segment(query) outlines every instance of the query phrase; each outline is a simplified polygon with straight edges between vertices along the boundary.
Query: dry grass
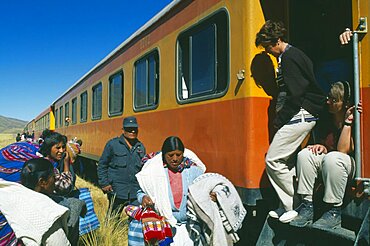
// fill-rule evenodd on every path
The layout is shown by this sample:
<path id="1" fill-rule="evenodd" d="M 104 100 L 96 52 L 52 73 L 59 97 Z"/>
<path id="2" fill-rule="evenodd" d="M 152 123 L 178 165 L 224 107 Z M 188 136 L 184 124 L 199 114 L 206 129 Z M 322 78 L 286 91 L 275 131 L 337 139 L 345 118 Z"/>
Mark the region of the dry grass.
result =
<path id="1" fill-rule="evenodd" d="M 106 197 L 100 189 L 92 184 L 80 178 L 77 178 L 76 185 L 79 188 L 87 187 L 90 190 L 94 206 L 95 211 L 100 222 L 100 228 L 92 232 L 81 237 L 80 241 L 82 245 L 101 246 L 106 246 L 127 245 L 127 232 L 128 234 L 127 218 L 124 214 L 118 219 L 119 215 L 113 215 L 106 219 L 106 215 L 108 207 L 108 201 Z"/>
<path id="2" fill-rule="evenodd" d="M 10 144 L 15 142 L 15 140 L 16 134 L 6 133 L 0 133 L 0 149 Z"/>

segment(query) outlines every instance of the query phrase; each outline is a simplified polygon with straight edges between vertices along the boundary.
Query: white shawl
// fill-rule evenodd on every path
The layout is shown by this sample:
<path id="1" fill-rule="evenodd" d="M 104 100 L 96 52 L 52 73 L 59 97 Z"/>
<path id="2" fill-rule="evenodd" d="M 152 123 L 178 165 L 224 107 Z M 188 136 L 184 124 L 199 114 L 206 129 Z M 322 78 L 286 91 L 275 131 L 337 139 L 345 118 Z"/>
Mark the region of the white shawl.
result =
<path id="1" fill-rule="evenodd" d="M 136 174 L 136 177 L 142 190 L 152 199 L 155 205 L 155 208 L 161 215 L 166 217 L 172 226 L 175 226 L 177 222 L 176 218 L 173 216 L 172 211 L 170 200 L 168 196 L 168 188 L 169 186 L 168 181 L 163 164 L 162 154 L 161 152 L 155 156 L 147 161 L 140 172 Z M 204 172 L 206 168 L 202 161 L 198 158 L 196 154 L 190 150 L 185 148 L 184 153 L 184 157 L 188 158 L 195 163 Z"/>
<path id="2" fill-rule="evenodd" d="M 177 222 L 176 218 L 173 216 L 170 201 L 168 194 L 168 181 L 163 165 L 162 154 L 160 153 L 155 156 L 147 161 L 140 172 L 136 174 L 136 177 L 142 190 L 152 199 L 155 205 L 155 209 L 163 216 L 167 218 L 169 222 L 172 226 L 175 226 Z"/>
<path id="3" fill-rule="evenodd" d="M 17 238 L 22 240 L 27 245 L 41 245 L 44 241 L 43 236 L 60 217 L 61 219 L 64 231 L 67 231 L 67 227 L 68 209 L 56 203 L 47 196 L 29 189 L 17 183 L 7 181 L 0 179 L 0 209 L 6 218 L 9 224 L 13 230 Z"/>

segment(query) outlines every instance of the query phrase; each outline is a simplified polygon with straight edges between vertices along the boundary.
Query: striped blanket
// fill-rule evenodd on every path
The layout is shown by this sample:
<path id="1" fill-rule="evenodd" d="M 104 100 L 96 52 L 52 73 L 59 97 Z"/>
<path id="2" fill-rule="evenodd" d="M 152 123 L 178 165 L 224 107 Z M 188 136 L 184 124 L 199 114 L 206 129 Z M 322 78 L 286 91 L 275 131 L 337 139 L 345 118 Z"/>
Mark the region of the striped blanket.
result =
<path id="1" fill-rule="evenodd" d="M 80 217 L 79 226 L 79 235 L 81 236 L 85 234 L 98 228 L 99 228 L 100 224 L 96 214 L 94 210 L 93 200 L 92 200 L 90 192 L 88 188 L 80 188 L 78 198 L 81 200 L 85 201 L 87 209 L 87 211 L 85 217 Z"/>
<path id="2" fill-rule="evenodd" d="M 28 160 L 33 158 L 37 158 L 36 152 L 38 151 L 38 146 L 31 143 L 25 142 L 18 142 L 9 145 L 5 147 L 0 150 L 1 155 L 0 156 L 0 178 L 9 181 L 16 182 L 20 183 L 20 173 L 24 162 Z"/>
<path id="3" fill-rule="evenodd" d="M 5 217 L 0 210 L 0 246 L 12 246 L 21 245 L 16 238 L 14 231 L 12 229 L 8 223 Z"/>

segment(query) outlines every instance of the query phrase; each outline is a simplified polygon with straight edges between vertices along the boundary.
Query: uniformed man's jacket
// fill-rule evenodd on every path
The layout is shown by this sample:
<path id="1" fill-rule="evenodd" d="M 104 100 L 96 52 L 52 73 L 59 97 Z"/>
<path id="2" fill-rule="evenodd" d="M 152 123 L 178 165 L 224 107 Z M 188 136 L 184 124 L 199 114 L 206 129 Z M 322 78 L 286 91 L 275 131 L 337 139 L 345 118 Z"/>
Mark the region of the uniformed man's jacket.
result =
<path id="1" fill-rule="evenodd" d="M 108 141 L 104 149 L 97 168 L 99 185 L 104 187 L 110 184 L 113 188 L 113 190 L 116 194 L 117 198 L 124 199 L 136 199 L 136 193 L 139 188 L 139 185 L 136 179 L 135 174 L 139 172 L 142 166 L 141 161 L 142 157 L 147 153 L 144 146 L 139 140 L 130 150 L 125 140 L 123 135 L 121 135 Z"/>

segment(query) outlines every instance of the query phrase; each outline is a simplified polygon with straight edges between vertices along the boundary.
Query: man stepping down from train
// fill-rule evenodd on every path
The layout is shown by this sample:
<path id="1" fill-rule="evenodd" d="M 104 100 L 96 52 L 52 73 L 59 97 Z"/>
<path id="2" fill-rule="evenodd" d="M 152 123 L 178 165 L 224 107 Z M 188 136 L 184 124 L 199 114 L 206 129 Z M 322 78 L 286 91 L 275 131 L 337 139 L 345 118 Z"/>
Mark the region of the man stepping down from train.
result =
<path id="1" fill-rule="evenodd" d="M 295 169 L 294 164 L 288 161 L 294 155 L 301 144 L 306 137 L 314 127 L 325 102 L 325 96 L 315 79 L 313 69 L 313 65 L 311 61 L 302 51 L 287 43 L 286 35 L 287 31 L 282 23 L 279 22 L 267 21 L 256 35 L 255 43 L 257 47 L 262 46 L 266 52 L 277 58 L 276 80 L 279 90 L 276 107 L 276 116 L 274 120 L 274 126 L 277 131 L 269 147 L 267 154 L 265 158 L 267 175 L 278 196 L 280 201 L 280 205 L 278 209 L 269 212 L 270 217 L 278 219 L 284 223 L 288 223 L 297 216 L 297 212 L 293 208 L 294 183 Z"/>

